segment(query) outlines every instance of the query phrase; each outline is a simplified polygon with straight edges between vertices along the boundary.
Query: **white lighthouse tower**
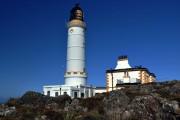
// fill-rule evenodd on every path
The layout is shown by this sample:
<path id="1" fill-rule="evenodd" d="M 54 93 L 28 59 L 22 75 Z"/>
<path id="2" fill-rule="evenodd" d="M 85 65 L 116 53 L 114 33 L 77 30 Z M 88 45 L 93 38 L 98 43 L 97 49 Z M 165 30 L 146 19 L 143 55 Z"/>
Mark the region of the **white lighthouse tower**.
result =
<path id="1" fill-rule="evenodd" d="M 83 98 L 91 97 L 95 95 L 95 88 L 92 87 L 87 85 L 87 75 L 85 67 L 85 33 L 86 27 L 83 16 L 83 11 L 79 6 L 77 3 L 74 8 L 73 7 L 70 13 L 70 18 L 67 25 L 68 29 L 67 49 L 66 66 L 66 71 L 64 76 L 65 80 L 65 84 L 63 85 L 53 85 L 43 86 L 43 89 L 44 95 L 52 96 L 55 97 L 61 95 L 66 94 L 74 98 L 80 97 Z"/>
<path id="2" fill-rule="evenodd" d="M 68 85 L 86 85 L 86 80 L 87 76 L 85 66 L 85 30 L 86 26 L 83 17 L 83 12 L 81 8 L 80 8 L 78 4 L 76 4 L 76 6 L 71 10 L 70 17 L 67 27 L 68 27 L 68 34 L 67 53 L 67 57 L 66 61 L 67 63 L 65 77 L 65 84 Z"/>

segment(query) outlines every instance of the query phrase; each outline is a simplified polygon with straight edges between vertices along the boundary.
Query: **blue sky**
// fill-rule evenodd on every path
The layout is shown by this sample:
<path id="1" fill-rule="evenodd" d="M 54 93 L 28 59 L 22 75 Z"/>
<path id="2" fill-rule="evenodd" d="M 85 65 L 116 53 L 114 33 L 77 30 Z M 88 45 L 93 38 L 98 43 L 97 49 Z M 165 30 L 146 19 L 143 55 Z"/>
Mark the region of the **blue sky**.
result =
<path id="1" fill-rule="evenodd" d="M 63 76 L 65 71 L 66 61 L 67 28 L 66 23 L 68 22 L 70 9 L 78 2 L 84 11 L 86 24 L 87 24 L 86 39 L 86 53 L 88 77 L 88 83 L 97 86 L 105 86 L 105 70 L 111 68 L 115 68 L 118 55 L 128 55 L 130 64 L 133 66 L 140 65 L 147 67 L 152 72 L 156 74 L 158 81 L 176 79 L 180 79 L 180 28 L 180 2 L 177 0 L 108 0 L 101 1 L 93 0 L 1 0 L 0 3 L 0 97 L 18 96 L 22 95 L 25 91 L 32 90 L 42 92 L 42 85 L 55 84 L 63 84 L 64 80 Z"/>

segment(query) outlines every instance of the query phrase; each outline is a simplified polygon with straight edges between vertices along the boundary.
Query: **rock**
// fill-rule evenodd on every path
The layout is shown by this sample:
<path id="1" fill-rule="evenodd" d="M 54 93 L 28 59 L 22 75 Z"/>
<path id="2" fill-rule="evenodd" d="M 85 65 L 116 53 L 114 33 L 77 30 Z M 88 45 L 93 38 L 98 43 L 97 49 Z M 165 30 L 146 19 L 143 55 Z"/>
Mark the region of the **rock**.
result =
<path id="1" fill-rule="evenodd" d="M 79 100 L 80 99 L 76 99 L 72 100 L 71 104 L 67 104 L 67 105 L 64 109 L 65 111 L 69 111 L 78 112 L 76 113 L 81 112 L 83 111 L 83 107 L 81 105 L 80 107 Z"/>
<path id="2" fill-rule="evenodd" d="M 132 112 L 126 111 L 125 110 L 122 114 L 122 120 L 128 120 L 132 118 L 131 115 L 132 117 L 131 113 Z"/>
<path id="3" fill-rule="evenodd" d="M 123 92 L 120 90 L 116 91 L 114 91 L 110 93 L 109 97 L 105 97 L 103 100 L 104 104 L 104 107 L 107 109 L 105 110 L 109 110 L 117 108 L 123 108 L 123 107 L 128 105 L 130 101 L 129 97 Z"/>
<path id="4" fill-rule="evenodd" d="M 129 98 L 123 91 L 119 90 L 118 91 L 114 91 L 110 93 L 109 97 L 105 97 L 103 100 L 104 110 L 107 117 L 107 119 L 115 118 L 120 119 L 121 119 L 123 111 L 125 111 L 126 106 L 129 104 L 130 100 Z"/>
<path id="5" fill-rule="evenodd" d="M 47 118 L 47 116 L 46 115 L 42 115 L 41 118 L 42 120 L 46 120 Z"/>
<path id="6" fill-rule="evenodd" d="M 16 112 L 16 107 L 12 106 L 14 107 L 9 107 L 3 104 L 4 105 L 0 105 L 0 116 L 6 116 L 10 115 L 15 112 Z"/>
<path id="7" fill-rule="evenodd" d="M 49 109 L 54 111 L 58 111 L 59 107 L 57 103 L 53 102 L 53 103 L 46 104 L 45 107 L 47 109 Z"/>
<path id="8" fill-rule="evenodd" d="M 148 120 L 152 120 L 156 118 L 155 114 L 156 116 L 156 112 L 157 114 L 160 110 L 161 111 L 159 102 L 158 101 L 157 99 L 150 95 L 146 95 L 144 96 L 138 96 L 134 98 L 132 102 L 128 105 L 127 109 L 129 110 L 129 109 L 131 110 L 132 108 L 133 112 L 134 113 L 130 113 L 132 114 L 134 119 L 138 119 L 138 118 L 143 120 L 144 119 Z M 159 117 L 158 115 L 157 117 Z"/>

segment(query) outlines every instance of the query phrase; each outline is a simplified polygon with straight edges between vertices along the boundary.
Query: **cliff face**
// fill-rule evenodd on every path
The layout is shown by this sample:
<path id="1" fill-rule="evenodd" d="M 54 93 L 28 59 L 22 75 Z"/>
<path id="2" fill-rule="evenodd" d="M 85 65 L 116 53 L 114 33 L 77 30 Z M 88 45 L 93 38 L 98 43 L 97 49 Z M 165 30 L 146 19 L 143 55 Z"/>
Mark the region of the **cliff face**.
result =
<path id="1" fill-rule="evenodd" d="M 123 89 L 109 93 L 109 95 L 105 94 L 99 94 L 94 97 L 85 99 L 72 99 L 68 96 L 61 96 L 54 98 L 48 97 L 36 92 L 28 92 L 24 94 L 21 98 L 14 99 L 10 99 L 5 105 L 0 105 L 0 119 L 7 120 L 176 120 L 180 119 L 180 81 L 168 81 L 170 82 L 157 83 L 142 85 L 127 86 Z"/>

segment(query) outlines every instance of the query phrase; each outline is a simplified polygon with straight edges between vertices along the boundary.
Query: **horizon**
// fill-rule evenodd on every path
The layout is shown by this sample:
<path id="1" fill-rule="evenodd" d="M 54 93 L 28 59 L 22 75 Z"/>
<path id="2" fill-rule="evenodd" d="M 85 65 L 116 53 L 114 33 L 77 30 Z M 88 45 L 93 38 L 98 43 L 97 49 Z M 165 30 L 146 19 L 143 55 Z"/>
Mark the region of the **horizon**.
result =
<path id="1" fill-rule="evenodd" d="M 26 1 L 20 0 L 14 1 L 12 0 L 6 1 L 5 0 L 0 2 L 0 28 L 0 81 L 0 97 L 5 98 L 20 96 L 27 91 L 33 91 L 42 92 L 42 86 L 52 84 L 64 84 L 64 73 L 66 68 L 67 30 L 66 24 L 69 18 L 71 8 L 78 2 L 79 2 L 84 12 L 85 21 L 87 25 L 86 38 L 86 67 L 88 74 L 88 83 L 94 86 L 105 86 L 105 71 L 111 68 L 115 68 L 118 56 L 123 55 L 128 55 L 130 66 L 136 66 L 141 65 L 147 68 L 157 76 L 157 82 L 169 80 L 180 80 L 179 72 L 180 70 L 180 56 L 179 52 L 180 36 L 179 32 L 180 24 L 180 2 L 176 0 L 168 1 L 157 0 L 147 1 L 140 0 L 134 1 L 104 1 L 103 3 L 99 1 L 85 1 L 81 0 L 75 1 L 71 0 L 67 1 L 66 0 L 58 1 L 54 0 L 50 1 L 45 0 L 43 1 Z"/>

